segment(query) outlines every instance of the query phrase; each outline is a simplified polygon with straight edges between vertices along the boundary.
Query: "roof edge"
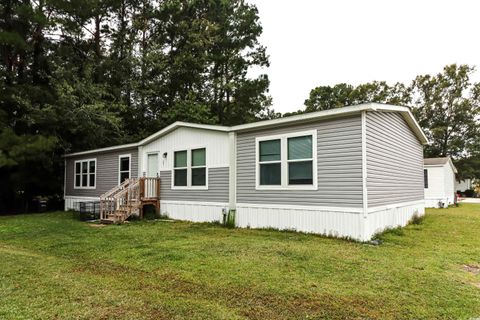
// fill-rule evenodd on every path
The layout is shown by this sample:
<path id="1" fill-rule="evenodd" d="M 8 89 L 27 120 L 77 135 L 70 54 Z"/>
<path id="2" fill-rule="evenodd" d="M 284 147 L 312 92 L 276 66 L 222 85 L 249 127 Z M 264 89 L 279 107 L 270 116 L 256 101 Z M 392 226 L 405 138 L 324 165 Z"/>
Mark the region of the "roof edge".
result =
<path id="1" fill-rule="evenodd" d="M 92 153 L 119 150 L 134 147 L 140 147 L 180 127 L 192 128 L 225 132 L 239 132 L 252 130 L 293 123 L 298 123 L 309 122 L 318 119 L 326 119 L 355 114 L 365 111 L 383 111 L 398 112 L 402 113 L 404 118 L 409 126 L 422 144 L 428 144 L 429 142 L 423 131 L 414 117 L 409 107 L 377 103 L 365 103 L 362 104 L 301 114 L 282 118 L 261 121 L 229 127 L 217 125 L 199 124 L 177 121 L 172 124 L 153 134 L 136 143 L 122 145 L 79 152 L 64 155 L 64 157 L 68 157 L 91 154 Z"/>
<path id="2" fill-rule="evenodd" d="M 119 150 L 127 149 L 131 148 L 138 147 L 138 143 L 131 143 L 129 144 L 119 145 L 115 146 L 102 148 L 94 149 L 83 151 L 72 153 L 66 154 L 62 156 L 66 158 L 70 157 L 85 155 L 93 153 L 97 153 L 104 152 Z"/>
<path id="3" fill-rule="evenodd" d="M 216 125 L 199 124 L 177 121 L 172 124 L 153 134 L 145 138 L 138 143 L 139 146 L 143 145 L 172 131 L 180 127 L 184 127 L 201 129 L 208 130 L 227 132 L 229 132 L 231 127 Z"/>
<path id="4" fill-rule="evenodd" d="M 449 156 L 445 156 L 447 157 L 426 158 L 424 158 L 424 167 L 442 167 L 448 164 L 449 164 L 452 169 L 455 172 L 453 173 L 458 173 L 458 171 L 453 163 L 453 161 L 451 157 Z M 427 164 L 425 164 L 425 160 L 427 160 L 428 159 L 445 159 L 447 160 L 443 163 Z"/>
<path id="5" fill-rule="evenodd" d="M 316 119 L 324 119 L 333 118 L 346 115 L 356 114 L 365 111 L 380 111 L 399 112 L 403 114 L 407 123 L 422 144 L 424 145 L 429 143 L 428 139 L 411 112 L 411 107 L 377 103 L 365 103 L 361 104 L 326 110 L 319 111 L 275 119 L 262 121 L 246 124 L 239 125 L 231 127 L 231 130 L 239 132 L 253 130 L 264 127 L 266 128 L 272 126 L 283 125 L 291 123 L 299 123 L 312 121 Z"/>

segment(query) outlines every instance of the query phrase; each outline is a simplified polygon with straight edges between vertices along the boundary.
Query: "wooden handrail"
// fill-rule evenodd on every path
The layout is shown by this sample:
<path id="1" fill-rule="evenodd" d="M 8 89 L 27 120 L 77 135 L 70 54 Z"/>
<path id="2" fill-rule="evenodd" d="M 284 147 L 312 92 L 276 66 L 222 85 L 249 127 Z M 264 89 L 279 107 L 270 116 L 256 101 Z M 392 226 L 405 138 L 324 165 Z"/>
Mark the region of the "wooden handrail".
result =
<path id="1" fill-rule="evenodd" d="M 124 182 L 105 193 L 100 198 L 100 217 L 102 220 L 107 219 L 110 215 L 114 215 L 114 221 L 122 221 L 126 219 L 134 212 L 141 213 L 144 200 L 149 202 L 156 201 L 158 206 L 160 191 L 160 180 L 158 177 L 154 178 L 140 177 L 142 178 L 134 178 L 125 180 Z"/>
<path id="2" fill-rule="evenodd" d="M 118 192 L 123 189 L 126 185 L 130 184 L 130 183 L 132 179 L 125 179 L 122 183 L 114 187 L 100 196 L 100 198 L 107 198 L 111 197 Z"/>

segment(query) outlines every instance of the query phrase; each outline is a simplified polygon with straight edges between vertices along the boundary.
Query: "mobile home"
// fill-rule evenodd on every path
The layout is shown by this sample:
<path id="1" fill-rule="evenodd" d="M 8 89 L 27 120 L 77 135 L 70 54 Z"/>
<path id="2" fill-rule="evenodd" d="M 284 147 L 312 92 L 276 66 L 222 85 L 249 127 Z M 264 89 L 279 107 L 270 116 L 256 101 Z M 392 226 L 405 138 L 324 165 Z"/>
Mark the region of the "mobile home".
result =
<path id="1" fill-rule="evenodd" d="M 142 179 L 156 178 L 158 185 L 142 191 L 142 200 L 149 193 L 157 199 L 160 212 L 174 219 L 194 221 L 219 221 L 226 212 L 235 212 L 235 224 L 239 227 L 287 229 L 349 238 L 365 241 L 386 228 L 406 225 L 413 215 L 424 215 L 423 145 L 427 140 L 408 107 L 370 103 L 229 127 L 177 122 L 137 143 L 69 154 L 65 155 L 65 209 L 74 208 L 78 202 L 116 199 L 108 196 L 113 189 L 118 194 L 133 193 L 117 185 L 132 183 Z M 114 202 L 112 211 L 119 208 Z"/>
<path id="2" fill-rule="evenodd" d="M 457 171 L 450 157 L 441 157 L 437 158 L 424 158 L 424 179 L 425 201 L 425 206 L 433 208 L 443 207 L 447 207 L 455 202 L 455 175 Z"/>

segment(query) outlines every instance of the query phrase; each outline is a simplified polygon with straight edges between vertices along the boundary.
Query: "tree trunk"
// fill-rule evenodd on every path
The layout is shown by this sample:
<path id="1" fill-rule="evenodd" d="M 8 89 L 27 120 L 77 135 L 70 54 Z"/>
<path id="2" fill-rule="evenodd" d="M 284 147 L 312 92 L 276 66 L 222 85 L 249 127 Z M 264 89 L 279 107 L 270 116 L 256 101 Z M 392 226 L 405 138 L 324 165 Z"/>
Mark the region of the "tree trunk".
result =
<path id="1" fill-rule="evenodd" d="M 101 25 L 101 18 L 98 14 L 95 18 L 95 22 L 94 43 L 94 51 L 96 59 L 96 62 L 94 74 L 94 79 L 95 83 L 99 83 L 100 81 L 100 73 L 101 51 L 101 33 L 100 29 Z"/>
<path id="2" fill-rule="evenodd" d="M 32 65 L 32 81 L 34 85 L 43 82 L 41 71 L 41 63 L 40 61 L 43 54 L 43 44 L 44 40 L 43 31 L 43 25 L 40 21 L 34 30 L 33 37 L 33 55 L 32 60 L 33 58 Z M 37 10 L 39 14 L 43 14 L 43 10 L 44 4 L 43 0 L 40 0 L 38 6 L 38 10 Z"/>

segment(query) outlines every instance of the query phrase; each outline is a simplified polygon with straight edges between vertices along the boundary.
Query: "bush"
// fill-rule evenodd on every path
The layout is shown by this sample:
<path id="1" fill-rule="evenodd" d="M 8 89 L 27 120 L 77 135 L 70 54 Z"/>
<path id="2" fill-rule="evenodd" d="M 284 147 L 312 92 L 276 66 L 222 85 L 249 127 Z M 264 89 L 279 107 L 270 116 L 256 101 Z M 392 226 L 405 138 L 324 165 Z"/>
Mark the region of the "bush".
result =
<path id="1" fill-rule="evenodd" d="M 464 193 L 466 197 L 474 197 L 474 190 L 472 189 L 466 189 Z"/>
<path id="2" fill-rule="evenodd" d="M 414 214 L 411 219 L 410 222 L 412 224 L 418 225 L 422 223 L 424 219 L 424 216 L 421 216 L 417 214 Z"/>
<path id="3" fill-rule="evenodd" d="M 229 210 L 226 215 L 224 222 L 224 225 L 228 228 L 234 228 L 235 226 L 235 210 Z"/>

